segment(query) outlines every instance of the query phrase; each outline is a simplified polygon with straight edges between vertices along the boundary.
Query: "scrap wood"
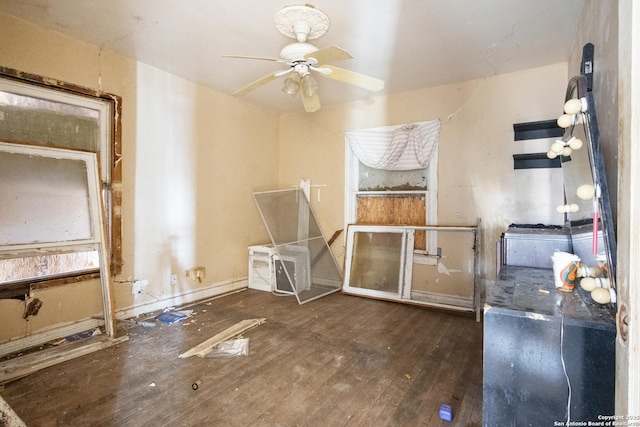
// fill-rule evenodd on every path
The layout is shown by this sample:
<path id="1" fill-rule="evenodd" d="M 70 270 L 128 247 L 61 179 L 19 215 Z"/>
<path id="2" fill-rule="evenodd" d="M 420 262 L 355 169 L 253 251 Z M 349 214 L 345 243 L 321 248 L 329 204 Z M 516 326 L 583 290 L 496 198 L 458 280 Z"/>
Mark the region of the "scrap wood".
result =
<path id="1" fill-rule="evenodd" d="M 3 398 L 0 395 L 0 425 L 10 427 L 26 427 L 26 425 L 19 417 Z"/>
<path id="2" fill-rule="evenodd" d="M 44 350 L 17 357 L 4 362 L 0 363 L 0 384 L 24 377 L 39 370 L 79 357 L 119 344 L 128 340 L 128 336 L 113 338 L 103 335 L 99 335 L 93 337 Z"/>
<path id="3" fill-rule="evenodd" d="M 179 355 L 180 358 L 186 358 L 195 355 L 202 357 L 212 351 L 215 346 L 222 342 L 230 339 L 244 332 L 265 322 L 267 318 L 257 318 L 255 319 L 246 319 L 228 328 L 209 339 L 194 347 Z"/>

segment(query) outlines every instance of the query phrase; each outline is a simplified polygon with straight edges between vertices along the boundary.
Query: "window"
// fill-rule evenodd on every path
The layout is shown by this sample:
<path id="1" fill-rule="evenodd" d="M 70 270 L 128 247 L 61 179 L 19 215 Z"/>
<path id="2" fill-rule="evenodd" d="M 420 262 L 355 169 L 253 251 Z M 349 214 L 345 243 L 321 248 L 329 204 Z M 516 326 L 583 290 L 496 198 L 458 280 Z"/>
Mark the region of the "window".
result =
<path id="1" fill-rule="evenodd" d="M 353 139 L 346 144 L 346 163 L 345 216 L 347 224 L 378 225 L 437 225 L 437 137 L 439 129 L 439 121 L 435 129 L 433 145 L 427 165 L 414 167 L 409 169 L 393 170 L 393 165 L 383 168 L 367 166 L 356 154 L 352 148 Z M 437 240 L 434 232 L 416 231 L 414 243 L 414 252 L 418 260 L 429 255 L 437 255 Z M 401 160 L 408 150 L 404 147 L 397 149 L 391 147 L 391 137 L 379 145 L 386 151 L 385 155 L 388 159 L 391 150 L 397 150 L 397 157 Z M 378 128 L 377 129 L 394 131 L 400 127 Z M 370 140 L 375 138 L 369 136 L 366 145 L 371 146 Z M 360 151 L 364 147 L 360 147 L 355 150 Z"/>
<path id="2" fill-rule="evenodd" d="M 62 248 L 53 242 L 85 239 L 94 226 L 77 220 L 87 206 L 87 189 L 82 187 L 88 172 L 82 168 L 85 163 L 71 160 L 59 161 L 36 156 L 13 153 L 2 155 L 2 206 L 0 210 L 0 219 L 5 227 L 2 231 L 2 245 L 27 244 L 41 244 L 42 248 L 34 253 L 11 255 L 3 254 L 0 260 L 0 297 L 18 297 L 25 294 L 31 286 L 42 287 L 77 279 L 78 275 L 96 275 L 99 271 L 97 251 L 80 245 Z M 114 118 L 119 108 L 119 98 L 111 95 L 90 95 L 91 91 L 66 84 L 45 84 L 48 79 L 30 75 L 28 80 L 15 79 L 24 74 L 2 68 L 0 78 L 0 141 L 18 146 L 39 146 L 51 148 L 73 158 L 73 153 L 97 153 L 108 234 L 111 238 L 109 244 L 110 262 L 113 272 L 119 272 L 120 262 L 121 221 L 113 212 L 119 212 L 120 194 L 111 194 L 115 185 L 119 190 L 120 170 L 116 166 L 115 158 L 119 150 L 117 139 L 119 124 Z M 12 220 L 34 225 L 27 227 L 8 227 Z M 68 218 L 65 213 L 71 205 L 78 214 L 76 218 Z M 41 221 L 46 216 L 48 227 L 35 226 Z M 33 197 L 27 198 L 20 197 L 27 189 Z"/>

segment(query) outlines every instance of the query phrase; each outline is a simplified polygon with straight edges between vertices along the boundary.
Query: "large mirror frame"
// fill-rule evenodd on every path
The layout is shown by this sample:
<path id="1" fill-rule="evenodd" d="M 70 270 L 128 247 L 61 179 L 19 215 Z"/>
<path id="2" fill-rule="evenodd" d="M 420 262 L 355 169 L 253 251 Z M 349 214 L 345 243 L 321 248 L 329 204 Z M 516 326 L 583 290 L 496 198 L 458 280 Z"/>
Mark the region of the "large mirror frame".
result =
<path id="1" fill-rule="evenodd" d="M 574 76 L 569 82 L 565 97 L 565 102 L 574 99 L 579 99 L 582 104 L 582 111 L 578 114 L 572 125 L 567 127 L 563 139 L 567 143 L 572 137 L 583 138 L 585 147 L 580 150 L 575 150 L 568 156 L 561 156 L 564 181 L 566 202 L 568 206 L 575 204 L 580 206 L 578 212 L 567 212 L 567 222 L 570 227 L 574 252 L 578 252 L 584 245 L 585 236 L 590 237 L 599 252 L 603 252 L 606 259 L 606 265 L 611 283 L 611 287 L 615 287 L 616 261 L 616 245 L 614 219 L 612 214 L 610 198 L 605 172 L 604 160 L 602 155 L 593 94 L 588 88 L 588 81 L 585 75 Z M 595 191 L 595 202 L 581 200 L 576 196 L 578 188 L 582 184 L 593 184 Z M 596 256 L 590 251 L 580 250 L 579 255 L 584 263 L 591 264 L 596 262 Z M 598 214 L 593 216 L 593 210 Z"/>

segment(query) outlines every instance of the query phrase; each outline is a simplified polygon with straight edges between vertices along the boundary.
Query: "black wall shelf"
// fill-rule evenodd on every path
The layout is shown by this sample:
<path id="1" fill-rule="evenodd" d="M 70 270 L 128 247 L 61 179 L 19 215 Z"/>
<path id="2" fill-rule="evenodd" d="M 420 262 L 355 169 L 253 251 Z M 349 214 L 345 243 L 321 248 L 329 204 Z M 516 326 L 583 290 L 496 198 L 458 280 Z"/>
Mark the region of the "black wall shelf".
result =
<path id="1" fill-rule="evenodd" d="M 560 156 L 553 159 L 549 159 L 546 153 L 530 153 L 526 154 L 513 154 L 514 164 L 514 169 L 525 169 L 548 168 L 561 168 L 561 163 Z"/>
<path id="2" fill-rule="evenodd" d="M 514 132 L 514 141 L 549 138 L 561 138 L 564 134 L 565 129 L 559 127 L 556 120 L 545 120 L 541 121 L 518 123 L 513 124 Z M 561 161 L 560 156 L 554 159 L 549 159 L 546 153 L 529 153 L 525 154 L 513 154 L 514 164 L 514 169 L 526 169 L 561 168 Z"/>
<path id="3" fill-rule="evenodd" d="M 513 124 L 514 132 L 514 140 L 518 141 L 521 140 L 525 140 L 547 138 L 553 138 L 562 137 L 564 133 L 564 129 L 558 126 L 556 120 L 545 120 L 543 121 L 520 123 Z"/>

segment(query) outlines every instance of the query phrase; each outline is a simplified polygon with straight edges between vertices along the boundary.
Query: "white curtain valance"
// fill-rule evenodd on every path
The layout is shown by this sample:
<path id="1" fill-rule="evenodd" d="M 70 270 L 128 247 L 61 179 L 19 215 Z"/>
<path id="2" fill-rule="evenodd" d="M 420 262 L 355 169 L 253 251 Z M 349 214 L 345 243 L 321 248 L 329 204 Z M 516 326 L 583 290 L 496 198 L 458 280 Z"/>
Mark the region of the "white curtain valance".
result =
<path id="1" fill-rule="evenodd" d="M 369 167 L 390 170 L 410 170 L 424 168 L 428 166 L 437 146 L 440 127 L 440 119 L 430 121 L 370 129 L 351 131 L 345 131 L 346 138 L 353 152 L 362 163 Z"/>

